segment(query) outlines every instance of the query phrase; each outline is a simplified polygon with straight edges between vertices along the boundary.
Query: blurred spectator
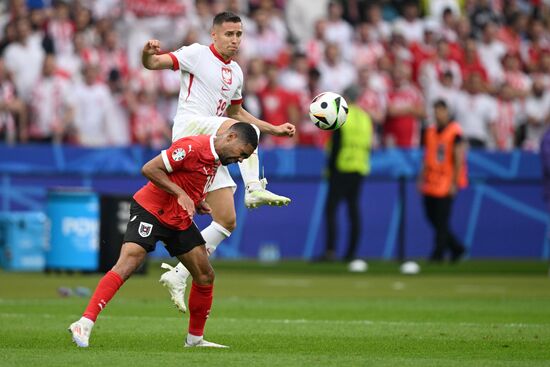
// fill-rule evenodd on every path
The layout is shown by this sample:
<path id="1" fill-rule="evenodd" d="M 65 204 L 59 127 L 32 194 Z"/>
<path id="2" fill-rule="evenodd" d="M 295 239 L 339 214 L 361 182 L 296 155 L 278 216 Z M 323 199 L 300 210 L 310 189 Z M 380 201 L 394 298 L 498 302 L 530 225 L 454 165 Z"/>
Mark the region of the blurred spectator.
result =
<path id="1" fill-rule="evenodd" d="M 17 33 L 16 24 L 14 21 L 10 21 L 4 26 L 3 30 L 2 37 L 0 40 L 0 55 L 3 55 L 6 48 L 6 47 L 12 43 L 16 42 L 17 38 Z"/>
<path id="2" fill-rule="evenodd" d="M 271 20 L 273 16 L 263 9 L 257 9 L 253 18 L 256 22 L 257 28 L 256 33 L 248 35 L 245 43 L 243 46 L 248 57 L 259 57 L 268 62 L 278 62 L 283 56 L 283 54 L 286 50 L 286 40 L 273 28 Z M 265 46 L 269 44 L 269 48 Z"/>
<path id="3" fill-rule="evenodd" d="M 461 71 L 462 75 L 462 79 L 468 79 L 469 75 L 473 73 L 476 73 L 480 75 L 485 83 L 489 82 L 488 74 L 480 59 L 475 39 L 469 38 L 463 43 L 463 53 L 460 62 Z"/>
<path id="4" fill-rule="evenodd" d="M 68 3 L 62 0 L 55 0 L 54 3 L 52 20 L 51 18 L 47 24 L 47 34 L 52 38 L 54 47 L 55 53 L 59 55 L 64 54 L 69 54 L 73 53 L 73 38 L 75 30 L 75 26 L 70 17 L 70 9 Z"/>
<path id="5" fill-rule="evenodd" d="M 70 80 L 56 73 L 56 60 L 54 55 L 47 55 L 44 60 L 41 77 L 33 88 L 31 101 L 30 105 L 31 109 L 31 116 L 29 128 L 29 140 L 34 142 L 51 143 L 60 143 L 64 142 L 67 132 L 68 127 L 72 122 L 74 118 L 74 114 L 73 101 L 71 100 L 72 86 Z"/>
<path id="6" fill-rule="evenodd" d="M 358 86 L 359 88 L 359 96 L 356 103 L 360 107 L 369 115 L 373 124 L 372 148 L 377 148 L 381 145 L 382 127 L 386 118 L 387 108 L 386 94 L 385 93 L 375 89 L 372 85 L 372 74 L 370 70 L 365 67 L 359 70 Z"/>
<path id="7" fill-rule="evenodd" d="M 427 15 L 434 19 L 440 21 L 444 16 L 445 12 L 449 12 L 457 16 L 460 14 L 460 0 L 429 0 L 424 3 L 428 3 L 427 8 Z"/>
<path id="8" fill-rule="evenodd" d="M 434 57 L 425 61 L 421 66 L 419 82 L 425 91 L 429 86 L 438 82 L 438 81 L 444 73 L 451 73 L 454 86 L 458 88 L 462 85 L 462 80 L 461 69 L 458 63 L 450 58 L 449 43 L 444 39 L 440 39 L 437 43 L 437 49 Z"/>
<path id="9" fill-rule="evenodd" d="M 16 142 L 18 137 L 21 142 L 26 142 L 26 137 L 27 113 L 25 104 L 16 96 L 15 87 L 9 78 L 4 61 L 0 56 L 0 142 L 3 142 L 11 144 Z M 19 132 L 19 138 L 17 135 Z"/>
<path id="10" fill-rule="evenodd" d="M 353 86 L 346 89 L 343 96 L 347 100 L 349 109 L 346 123 L 332 133 L 329 149 L 329 155 L 327 164 L 328 182 L 328 191 L 325 211 L 326 215 L 326 240 L 325 251 L 319 260 L 332 261 L 336 259 L 336 243 L 338 236 L 339 226 L 337 218 L 338 207 L 341 201 L 345 201 L 348 211 L 349 232 L 346 251 L 344 257 L 347 262 L 355 258 L 358 244 L 360 239 L 361 225 L 359 198 L 364 177 L 370 172 L 370 154 L 372 134 L 372 124 L 369 117 L 356 103 L 359 93 L 359 88 Z"/>
<path id="11" fill-rule="evenodd" d="M 473 8 L 470 13 L 470 17 L 474 33 L 479 36 L 483 32 L 486 25 L 490 23 L 494 24 L 498 24 L 500 21 L 500 15 L 496 12 L 491 4 L 492 0 L 478 0 L 474 2 L 475 6 Z"/>
<path id="12" fill-rule="evenodd" d="M 11 72 L 18 96 L 27 103 L 30 99 L 31 92 L 35 84 L 40 77 L 45 53 L 41 46 L 42 38 L 40 34 L 32 34 L 29 20 L 26 18 L 21 18 L 16 21 L 17 38 L 17 42 L 11 44 L 6 47 L 4 55 L 6 69 Z"/>
<path id="13" fill-rule="evenodd" d="M 108 125 L 114 122 L 109 118 L 113 109 L 113 97 L 109 89 L 103 82 L 99 81 L 99 69 L 98 65 L 88 64 L 83 68 L 84 82 L 77 84 L 72 92 L 75 100 L 75 115 L 73 137 L 74 142 L 81 145 L 90 147 L 99 146 L 106 146 L 111 144 Z"/>
<path id="14" fill-rule="evenodd" d="M 259 97 L 262 108 L 262 119 L 276 125 L 288 122 L 297 125 L 300 121 L 300 108 L 298 95 L 287 90 L 280 86 L 278 82 L 279 76 L 278 68 L 272 64 L 268 64 L 266 70 L 268 80 L 265 88 L 259 93 Z M 292 147 L 296 144 L 296 138 L 280 137 L 264 134 L 264 138 L 263 142 L 269 145 Z"/>
<path id="15" fill-rule="evenodd" d="M 435 124 L 435 119 L 433 105 L 438 100 L 443 100 L 446 104 L 451 116 L 455 116 L 456 110 L 456 103 L 457 97 L 460 92 L 453 80 L 453 72 L 447 71 L 440 75 L 439 79 L 428 85 L 427 89 L 425 90 L 426 106 L 428 124 Z"/>
<path id="16" fill-rule="evenodd" d="M 488 73 L 489 80 L 493 83 L 498 83 L 502 78 L 503 70 L 501 60 L 507 52 L 507 46 L 496 38 L 497 28 L 495 23 L 491 22 L 487 22 L 483 27 L 483 32 L 477 48 L 481 61 L 485 69 Z"/>
<path id="17" fill-rule="evenodd" d="M 342 59 L 339 45 L 334 43 L 330 43 L 326 45 L 325 55 L 325 59 L 319 64 L 318 68 L 321 73 L 321 89 L 324 91 L 332 91 L 338 93 L 342 93 L 344 89 L 351 85 L 356 78 L 356 71 L 351 64 L 343 60 Z"/>
<path id="18" fill-rule="evenodd" d="M 100 78 L 105 81 L 108 79 L 108 75 L 112 70 L 116 70 L 124 80 L 128 78 L 129 74 L 127 54 L 125 50 L 119 45 L 118 33 L 114 29 L 110 28 L 103 34 L 102 43 L 102 47 L 98 48 L 98 53 L 100 69 Z"/>
<path id="19" fill-rule="evenodd" d="M 420 123 L 420 119 L 425 116 L 424 104 L 424 100 L 420 91 L 411 81 L 411 67 L 404 63 L 399 63 L 395 65 L 393 76 L 393 87 L 388 94 L 388 100 L 387 119 L 383 127 L 384 135 L 384 145 L 387 147 L 393 147 L 410 148 L 417 147 L 419 143 Z"/>
<path id="20" fill-rule="evenodd" d="M 419 10 L 417 2 L 409 0 L 404 2 L 402 9 L 402 17 L 398 19 L 394 22 L 394 27 L 395 27 L 403 31 L 403 35 L 408 43 L 415 42 L 421 42 L 423 38 L 424 27 L 423 22 L 419 17 Z"/>
<path id="21" fill-rule="evenodd" d="M 419 177 L 419 187 L 424 197 L 424 204 L 426 216 L 434 230 L 434 247 L 429 259 L 435 262 L 440 262 L 444 260 L 447 252 L 450 252 L 450 260 L 455 263 L 464 255 L 465 248 L 450 230 L 449 225 L 453 202 L 458 190 L 467 187 L 467 175 L 465 163 L 465 146 L 460 125 L 452 121 L 446 103 L 442 100 L 438 100 L 433 105 L 436 124 L 426 129 L 424 137 L 425 147 L 424 161 Z"/>
<path id="22" fill-rule="evenodd" d="M 526 125 L 525 130 L 525 138 L 523 142 L 523 147 L 528 150 L 535 151 L 539 148 L 542 136 L 550 125 L 550 90 L 545 86 L 543 81 L 539 79 L 535 79 L 532 88 L 532 92 L 527 98 L 525 102 Z"/>
<path id="23" fill-rule="evenodd" d="M 509 151 L 514 148 L 515 134 L 516 129 L 521 122 L 522 114 L 521 105 L 515 98 L 515 92 L 513 88 L 510 84 L 505 82 L 500 87 L 496 102 L 496 113 L 495 118 L 489 125 L 491 133 L 492 139 L 491 145 L 497 149 L 503 151 Z"/>
<path id="24" fill-rule="evenodd" d="M 486 148 L 489 141 L 488 128 L 489 130 L 489 124 L 493 123 L 496 118 L 497 107 L 493 98 L 484 93 L 484 88 L 481 76 L 477 72 L 469 75 L 465 82 L 465 91 L 461 91 L 456 97 L 456 121 L 461 125 L 464 137 L 470 147 L 477 148 Z"/>
<path id="25" fill-rule="evenodd" d="M 171 140 L 171 130 L 163 117 L 158 110 L 155 104 L 155 95 L 150 91 L 142 90 L 138 92 L 137 104 L 133 112 L 132 123 L 132 133 L 133 141 L 138 144 L 150 147 L 154 149 L 161 149 L 167 146 Z"/>
<path id="26" fill-rule="evenodd" d="M 514 96 L 522 98 L 526 96 L 529 92 L 531 88 L 531 80 L 528 75 L 523 72 L 521 68 L 521 62 L 518 54 L 508 54 L 504 56 L 502 63 L 503 63 L 503 82 L 508 83 L 513 90 Z"/>
<path id="27" fill-rule="evenodd" d="M 521 52 L 522 60 L 528 71 L 538 71 L 542 54 L 550 52 L 550 35 L 545 34 L 544 23 L 539 19 L 535 18 L 531 20 L 529 27 L 529 41 L 522 43 Z"/>
<path id="28" fill-rule="evenodd" d="M 390 38 L 391 32 L 391 28 L 390 24 L 383 19 L 381 9 L 379 4 L 372 2 L 368 6 L 366 12 L 366 17 L 367 21 L 373 28 L 373 39 L 380 42 L 385 42 Z"/>
<path id="29" fill-rule="evenodd" d="M 123 81 L 117 70 L 112 70 L 109 75 L 108 80 L 108 86 L 112 96 L 112 109 L 107 127 L 108 135 L 110 138 L 110 144 L 118 146 L 128 145 L 132 143 L 130 133 L 130 113 L 135 111 L 137 102 L 134 94 L 129 87 L 128 84 Z"/>
<path id="30" fill-rule="evenodd" d="M 350 24 L 343 19 L 343 7 L 340 2 L 332 0 L 328 5 L 328 13 L 324 39 L 328 42 L 333 43 L 339 43 L 341 50 L 345 50 L 351 46 L 354 31 Z"/>
<path id="31" fill-rule="evenodd" d="M 306 44 L 310 39 L 314 38 L 314 34 L 317 30 L 316 22 L 326 17 L 329 0 L 286 0 L 285 15 L 288 27 L 290 31 L 291 37 L 295 40 L 297 44 Z"/>
<path id="32" fill-rule="evenodd" d="M 527 28 L 527 23 L 528 19 L 526 15 L 520 12 L 515 12 L 509 16 L 504 27 L 501 27 L 497 37 L 506 45 L 509 52 L 517 55 L 520 51 L 522 39 L 525 35 Z"/>
<path id="33" fill-rule="evenodd" d="M 291 63 L 288 68 L 284 69 L 280 74 L 280 83 L 282 87 L 290 91 L 297 93 L 303 93 L 307 87 L 308 75 L 309 70 L 307 58 L 305 54 L 301 53 L 295 53 L 292 57 Z"/>
<path id="34" fill-rule="evenodd" d="M 319 65 L 324 56 L 325 50 L 325 31 L 327 23 L 324 19 L 320 19 L 315 22 L 314 29 L 314 36 L 310 39 L 302 46 L 303 50 L 308 57 L 309 65 L 315 67 Z"/>
<path id="35" fill-rule="evenodd" d="M 384 46 L 380 42 L 373 40 L 371 35 L 372 27 L 367 23 L 362 23 L 358 25 L 357 34 L 357 40 L 355 41 L 351 50 L 351 57 L 356 68 L 359 69 L 365 66 L 372 69 L 377 67 L 378 61 L 384 54 L 385 52 Z"/>

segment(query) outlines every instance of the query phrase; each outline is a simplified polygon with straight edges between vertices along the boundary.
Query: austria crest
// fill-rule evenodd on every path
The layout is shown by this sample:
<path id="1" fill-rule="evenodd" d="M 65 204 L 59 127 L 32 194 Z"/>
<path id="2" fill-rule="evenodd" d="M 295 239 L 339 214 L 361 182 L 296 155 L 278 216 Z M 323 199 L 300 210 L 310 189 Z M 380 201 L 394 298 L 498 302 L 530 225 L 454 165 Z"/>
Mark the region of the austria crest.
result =
<path id="1" fill-rule="evenodd" d="M 143 237 L 149 237 L 152 231 L 153 225 L 145 222 L 140 222 L 139 228 L 138 231 L 140 236 Z"/>

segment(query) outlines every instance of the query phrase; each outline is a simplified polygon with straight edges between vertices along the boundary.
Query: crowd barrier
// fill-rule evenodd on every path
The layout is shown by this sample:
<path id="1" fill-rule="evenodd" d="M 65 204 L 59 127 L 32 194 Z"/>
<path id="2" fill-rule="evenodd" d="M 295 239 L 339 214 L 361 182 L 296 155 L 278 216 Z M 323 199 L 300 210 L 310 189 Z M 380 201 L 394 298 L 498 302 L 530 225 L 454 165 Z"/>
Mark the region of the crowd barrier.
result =
<path id="1" fill-rule="evenodd" d="M 550 254 L 547 207 L 542 200 L 541 164 L 537 154 L 518 151 L 502 153 L 471 150 L 467 156 L 471 185 L 459 195 L 455 203 L 452 219 L 452 227 L 468 248 L 470 257 L 549 259 Z M 323 151 L 315 148 L 263 149 L 260 154 L 261 162 L 269 179 L 269 189 L 292 198 L 292 204 L 283 208 L 261 208 L 250 211 L 244 207 L 242 185 L 236 176 L 239 187 L 235 195 L 238 225 L 230 238 L 217 250 L 217 256 L 229 258 L 256 257 L 267 248 L 285 258 L 311 258 L 321 253 L 325 236 L 323 209 L 327 190 L 324 178 L 325 155 Z M 49 189 L 61 187 L 77 187 L 89 189 L 100 196 L 119 195 L 130 195 L 144 184 L 145 180 L 140 174 L 141 165 L 159 152 L 139 147 L 89 149 L 64 146 L 0 146 L 0 211 L 4 213 L 27 211 L 45 211 Z M 422 151 L 390 149 L 372 152 L 372 172 L 365 182 L 361 197 L 362 219 L 362 233 L 358 256 L 369 258 L 422 258 L 429 254 L 433 242 L 431 230 L 425 219 L 421 199 L 417 191 L 415 182 L 422 156 Z M 340 214 L 339 253 L 343 255 L 347 231 L 347 215 L 342 207 Z M 199 227 L 207 226 L 209 219 L 205 217 L 197 217 Z M 231 171 L 238 176 L 238 167 L 231 167 Z M 166 254 L 160 249 L 156 255 Z"/>

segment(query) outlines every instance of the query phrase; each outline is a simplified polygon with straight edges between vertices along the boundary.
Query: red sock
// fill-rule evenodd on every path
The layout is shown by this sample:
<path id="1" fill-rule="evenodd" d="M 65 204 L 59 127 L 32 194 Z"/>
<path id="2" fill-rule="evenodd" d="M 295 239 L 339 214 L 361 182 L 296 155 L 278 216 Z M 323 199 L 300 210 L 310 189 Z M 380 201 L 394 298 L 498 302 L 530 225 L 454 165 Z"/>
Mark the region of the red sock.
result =
<path id="1" fill-rule="evenodd" d="M 95 322 L 98 315 L 112 298 L 125 281 L 120 276 L 120 275 L 113 271 L 108 271 L 99 282 L 95 290 L 83 315 L 85 317 Z"/>
<path id="2" fill-rule="evenodd" d="M 199 285 L 193 282 L 189 297 L 189 308 L 190 314 L 189 329 L 189 333 L 196 336 L 202 336 L 204 333 L 204 328 L 211 308 L 213 297 L 213 285 Z"/>

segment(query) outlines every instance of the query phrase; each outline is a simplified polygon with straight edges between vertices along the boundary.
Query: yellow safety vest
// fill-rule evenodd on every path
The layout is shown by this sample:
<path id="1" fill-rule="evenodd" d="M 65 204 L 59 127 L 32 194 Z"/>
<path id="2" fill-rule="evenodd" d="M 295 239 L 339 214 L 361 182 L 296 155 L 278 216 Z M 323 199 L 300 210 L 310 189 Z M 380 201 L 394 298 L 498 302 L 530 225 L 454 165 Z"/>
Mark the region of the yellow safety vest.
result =
<path id="1" fill-rule="evenodd" d="M 356 105 L 350 103 L 346 123 L 340 128 L 341 138 L 340 150 L 337 154 L 336 163 L 336 167 L 339 172 L 346 173 L 358 173 L 362 175 L 367 175 L 370 171 L 370 152 L 372 141 L 372 137 L 373 131 L 372 122 L 369 116 L 366 112 Z"/>

